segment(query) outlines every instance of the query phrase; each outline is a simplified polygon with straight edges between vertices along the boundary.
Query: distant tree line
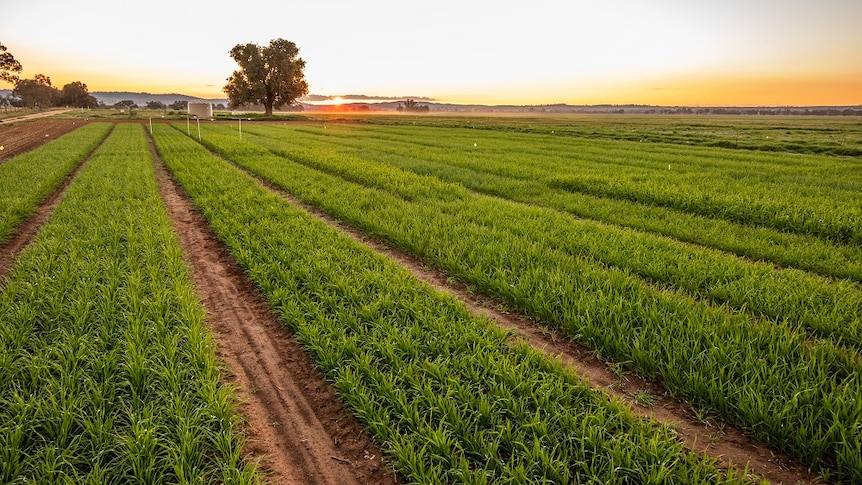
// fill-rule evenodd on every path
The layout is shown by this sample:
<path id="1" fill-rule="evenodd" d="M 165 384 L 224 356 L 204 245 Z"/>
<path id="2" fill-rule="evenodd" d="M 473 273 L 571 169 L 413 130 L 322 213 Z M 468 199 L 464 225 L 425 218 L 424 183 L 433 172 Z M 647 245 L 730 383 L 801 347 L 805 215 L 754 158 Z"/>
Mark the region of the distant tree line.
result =
<path id="1" fill-rule="evenodd" d="M 814 107 L 810 108 L 792 107 L 768 107 L 766 108 L 703 108 L 689 109 L 691 113 L 698 114 L 751 115 L 775 115 L 830 116 L 858 116 L 862 115 L 862 108 L 850 107 Z"/>
<path id="2" fill-rule="evenodd" d="M 18 74 L 23 70 L 20 62 L 16 60 L 6 47 L 0 44 L 0 80 L 13 85 L 13 91 L 7 96 L 0 96 L 0 107 L 14 107 L 37 108 L 41 109 L 62 106 L 81 108 L 111 108 L 128 110 L 140 108 L 133 100 L 123 100 L 110 106 L 100 102 L 90 94 L 86 84 L 78 81 L 67 84 L 60 88 L 54 87 L 49 76 L 42 74 L 36 74 L 33 79 L 21 79 Z M 168 106 L 160 101 L 150 101 L 146 103 L 145 109 L 168 109 L 185 111 L 188 105 L 187 101 L 178 100 Z M 223 104 L 216 105 L 216 109 L 225 109 Z"/>
<path id="3" fill-rule="evenodd" d="M 49 77 L 42 74 L 36 74 L 34 79 L 19 79 L 16 84 L 11 94 L 10 104 L 17 106 L 32 108 L 49 108 L 59 106 L 90 108 L 97 107 L 98 103 L 95 97 L 89 94 L 87 85 L 78 81 L 67 84 L 61 89 L 53 87 Z"/>
<path id="4" fill-rule="evenodd" d="M 60 89 L 53 86 L 49 76 L 37 73 L 33 79 L 22 79 L 17 75 L 22 71 L 22 66 L 8 50 L 4 45 L 0 44 L 0 80 L 14 85 L 11 95 L 0 98 L 0 105 L 7 105 L 32 108 L 48 108 L 58 106 L 85 107 L 96 107 L 98 103 L 95 97 L 89 94 L 86 84 L 78 81 L 67 84 Z"/>
<path id="5" fill-rule="evenodd" d="M 793 106 L 761 107 L 668 107 L 641 105 L 629 105 L 621 106 L 607 105 L 575 106 L 558 104 L 526 107 L 514 106 L 508 106 L 503 109 L 498 108 L 494 111 L 519 112 L 554 113 L 630 114 L 695 115 L 757 115 L 766 116 L 775 115 L 786 116 L 790 115 L 813 116 L 862 116 L 862 106 L 834 107 L 797 107 Z M 462 108 L 451 111 L 479 111 L 475 108 Z"/>
<path id="6" fill-rule="evenodd" d="M 419 104 L 414 99 L 408 99 L 402 103 L 398 102 L 397 111 L 402 112 L 429 112 L 430 108 L 428 104 L 423 105 Z"/>
<path id="7" fill-rule="evenodd" d="M 170 104 L 166 104 L 160 101 L 154 100 L 150 100 L 145 103 L 142 109 L 153 110 L 163 110 L 186 111 L 188 107 L 188 101 L 184 100 L 177 100 Z M 134 100 L 123 100 L 109 106 L 100 103 L 100 107 L 119 109 L 137 109 L 141 108 Z M 213 105 L 214 109 L 221 110 L 226 109 L 225 105 L 221 103 Z"/>

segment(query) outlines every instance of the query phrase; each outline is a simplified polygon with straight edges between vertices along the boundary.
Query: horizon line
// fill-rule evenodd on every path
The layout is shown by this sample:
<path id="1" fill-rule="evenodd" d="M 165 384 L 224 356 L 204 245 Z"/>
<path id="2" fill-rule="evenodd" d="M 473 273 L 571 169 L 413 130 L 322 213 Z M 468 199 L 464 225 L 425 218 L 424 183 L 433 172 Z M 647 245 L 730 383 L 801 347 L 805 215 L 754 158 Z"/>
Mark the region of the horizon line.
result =
<path id="1" fill-rule="evenodd" d="M 588 103 L 574 104 L 567 102 L 541 103 L 526 104 L 506 103 L 489 104 L 478 102 L 451 102 L 439 100 L 428 96 L 378 96 L 357 94 L 331 95 L 310 94 L 296 100 L 302 104 L 324 107 L 366 105 L 374 105 L 401 102 L 410 99 L 425 104 L 430 104 L 456 106 L 507 107 L 552 107 L 556 106 L 579 107 L 621 107 L 662 108 L 862 108 L 862 101 L 855 104 L 650 104 L 633 102 L 625 103 Z M 221 100 L 227 100 L 227 97 L 218 96 L 210 97 L 198 96 L 174 92 L 165 92 L 159 93 L 143 91 L 113 90 L 96 90 L 90 92 L 91 96 L 97 93 L 125 93 L 146 96 L 180 96 L 208 101 Z M 336 105 L 321 103 L 316 101 L 331 101 L 340 98 L 343 102 Z M 14 91 L 10 88 L 0 88 L 0 91 Z M 306 98 L 317 98 L 312 101 Z"/>

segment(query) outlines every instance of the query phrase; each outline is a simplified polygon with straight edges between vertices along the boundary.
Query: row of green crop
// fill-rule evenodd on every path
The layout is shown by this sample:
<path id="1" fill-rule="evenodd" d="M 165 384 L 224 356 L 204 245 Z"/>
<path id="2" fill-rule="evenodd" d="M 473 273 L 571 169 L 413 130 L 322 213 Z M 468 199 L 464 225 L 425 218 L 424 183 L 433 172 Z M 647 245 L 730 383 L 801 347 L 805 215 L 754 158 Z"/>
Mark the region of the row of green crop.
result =
<path id="1" fill-rule="evenodd" d="M 862 239 L 862 206 L 856 196 L 859 190 L 858 161 L 826 157 L 802 157 L 790 155 L 752 156 L 746 153 L 720 149 L 692 148 L 684 149 L 669 145 L 646 146 L 636 143 L 562 139 L 549 136 L 526 137 L 495 133 L 476 134 L 470 130 L 415 130 L 412 137 L 402 128 L 403 134 L 396 135 L 415 143 L 461 155 L 472 161 L 476 167 L 484 167 L 496 173 L 528 180 L 538 180 L 552 188 L 676 209 L 698 215 L 750 225 L 769 227 L 790 233 L 807 234 L 837 242 L 858 244 Z M 804 158 L 813 163 L 792 163 L 791 158 Z M 786 163 L 776 164 L 772 160 L 786 158 Z"/>
<path id="2" fill-rule="evenodd" d="M 168 216 L 159 198 L 144 132 L 139 125 L 118 125 L 75 178 L 47 224 L 23 252 L 3 283 L 0 301 L 0 483 L 256 483 L 255 466 L 243 463 L 232 394 L 220 384 L 215 349 Z M 87 131 L 102 130 L 106 128 L 90 125 Z"/>
<path id="3" fill-rule="evenodd" d="M 15 227 L 36 210 L 38 204 L 54 191 L 71 171 L 82 162 L 105 137 L 111 128 L 111 124 L 89 124 L 43 146 L 0 164 L 0 243 L 7 239 Z"/>
<path id="4" fill-rule="evenodd" d="M 647 145 L 564 137 L 498 133 L 478 136 L 485 142 L 482 150 L 496 150 L 504 153 L 549 156 L 552 164 L 590 161 L 619 167 L 650 169 L 661 172 L 667 163 L 674 165 L 679 175 L 701 175 L 705 172 L 723 179 L 736 179 L 742 176 L 757 184 L 769 184 L 778 183 L 828 195 L 828 191 L 817 187 L 824 183 L 845 189 L 858 188 L 861 181 L 844 179 L 845 171 L 857 165 L 856 161 L 840 158 L 819 156 L 779 155 L 772 153 L 742 153 L 734 151 L 672 144 L 653 144 Z M 402 127 L 375 128 L 369 131 L 380 138 L 417 140 L 431 148 L 463 147 L 465 143 L 478 141 L 474 130 L 424 130 L 402 125 Z M 560 154 L 569 157 L 568 162 L 559 159 Z"/>
<path id="5" fill-rule="evenodd" d="M 858 354 L 827 341 L 817 340 L 789 326 L 758 322 L 668 291 L 658 291 L 623 271 L 611 268 L 584 257 L 565 254 L 550 247 L 537 236 L 529 237 L 465 219 L 464 211 L 487 212 L 486 220 L 503 219 L 516 213 L 499 213 L 500 206 L 485 201 L 472 208 L 462 200 L 468 192 L 454 188 L 437 202 L 428 196 L 415 200 L 375 188 L 362 186 L 308 167 L 248 142 L 239 142 L 234 135 L 219 135 L 216 128 L 207 127 L 203 141 L 231 160 L 284 188 L 289 192 L 372 235 L 382 238 L 541 321 L 555 326 L 604 355 L 649 378 L 659 378 L 673 394 L 687 397 L 695 406 L 717 414 L 813 466 L 835 469 L 844 479 L 862 479 L 862 380 L 862 366 Z M 402 182 L 389 180 L 389 189 Z"/>
<path id="6" fill-rule="evenodd" d="M 813 334 L 829 338 L 856 349 L 862 348 L 862 292 L 857 285 L 846 281 L 833 282 L 798 271 L 775 271 L 772 265 L 752 263 L 729 255 L 696 247 L 648 234 L 575 219 L 554 211 L 471 194 L 459 187 L 431 177 L 418 176 L 369 159 L 343 156 L 333 151 L 320 148 L 310 150 L 294 149 L 294 143 L 280 130 L 282 142 L 247 134 L 245 139 L 311 167 L 363 185 L 378 188 L 410 200 L 430 199 L 432 205 L 446 198 L 450 200 L 439 210 L 468 222 L 490 227 L 545 246 L 568 255 L 583 256 L 630 272 L 654 284 L 677 289 L 695 297 L 710 300 L 756 316 L 785 323 L 790 326 L 809 329 Z"/>
<path id="7" fill-rule="evenodd" d="M 382 445 L 407 480 L 418 483 L 633 483 L 738 481 L 722 475 L 706 461 L 686 452 L 669 430 L 636 420 L 629 412 L 528 347 L 507 345 L 507 335 L 472 315 L 454 298 L 436 292 L 412 278 L 406 270 L 355 242 L 273 194 L 229 164 L 212 156 L 179 131 L 158 125 L 154 136 L 161 156 L 222 239 L 286 323 L 294 329 L 350 407 Z"/>
<path id="8" fill-rule="evenodd" d="M 862 133 L 858 117 L 842 116 L 772 116 L 768 117 L 738 116 L 681 116 L 629 115 L 622 117 L 615 115 L 555 115 L 544 114 L 539 117 L 470 117 L 422 116 L 409 118 L 377 116 L 372 118 L 365 116 L 355 117 L 351 120 L 378 125 L 403 125 L 405 121 L 421 126 L 480 129 L 486 131 L 527 134 L 554 134 L 559 137 L 572 137 L 584 139 L 623 140 L 639 142 L 658 142 L 666 145 L 720 147 L 762 152 L 819 153 L 843 156 L 862 157 Z"/>
<path id="9" fill-rule="evenodd" d="M 311 148 L 327 147 L 349 155 L 381 162 L 420 174 L 429 175 L 464 186 L 475 191 L 516 201 L 552 208 L 578 216 L 665 235 L 679 240 L 722 250 L 750 258 L 839 278 L 849 278 L 862 283 L 862 246 L 834 244 L 813 236 L 787 233 L 768 228 L 744 226 L 724 220 L 688 214 L 678 210 L 639 204 L 635 202 L 556 190 L 533 178 L 528 179 L 503 175 L 497 167 L 508 162 L 493 159 L 483 154 L 473 156 L 462 152 L 414 144 L 414 140 L 421 136 L 421 132 L 411 137 L 375 136 L 377 129 L 339 128 L 316 129 L 308 126 L 286 129 L 282 127 L 254 126 L 244 129 L 249 133 L 289 140 L 291 146 Z"/>
<path id="10" fill-rule="evenodd" d="M 384 141 L 407 141 L 419 143 L 430 148 L 454 149 L 481 143 L 477 159 L 494 152 L 505 155 L 525 155 L 544 159 L 556 169 L 589 162 L 598 166 L 645 169 L 661 173 L 669 162 L 675 167 L 675 176 L 702 175 L 706 173 L 725 179 L 736 179 L 743 175 L 756 184 L 780 183 L 794 185 L 804 190 L 824 191 L 815 187 L 823 183 L 852 186 L 855 182 L 845 180 L 834 170 L 852 166 L 854 162 L 828 157 L 777 156 L 773 154 L 744 153 L 678 145 L 648 145 L 562 137 L 515 134 L 494 134 L 465 130 L 418 129 L 413 127 L 363 128 L 369 136 Z M 339 135 L 339 131 L 326 131 L 330 136 Z"/>

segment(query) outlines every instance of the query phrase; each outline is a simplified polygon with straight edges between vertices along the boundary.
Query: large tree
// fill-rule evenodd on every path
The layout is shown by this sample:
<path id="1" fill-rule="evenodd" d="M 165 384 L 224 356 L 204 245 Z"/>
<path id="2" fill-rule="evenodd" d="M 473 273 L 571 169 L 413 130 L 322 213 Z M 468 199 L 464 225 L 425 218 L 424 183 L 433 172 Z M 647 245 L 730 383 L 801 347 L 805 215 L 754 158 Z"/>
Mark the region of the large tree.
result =
<path id="1" fill-rule="evenodd" d="M 21 64 L 14 57 L 11 53 L 9 53 L 6 47 L 0 44 L 0 80 L 7 82 L 14 85 L 17 84 L 19 78 L 15 73 L 21 72 L 22 68 Z"/>
<path id="2" fill-rule="evenodd" d="M 36 74 L 34 79 L 25 79 L 17 81 L 13 94 L 20 98 L 24 106 L 29 107 L 48 108 L 54 106 L 56 101 L 60 98 L 60 92 L 52 86 L 51 80 L 48 76 L 41 74 Z"/>
<path id="3" fill-rule="evenodd" d="M 96 98 L 90 95 L 86 84 L 78 81 L 64 85 L 60 94 L 60 103 L 67 106 L 78 107 L 93 108 L 99 106 Z"/>
<path id="4" fill-rule="evenodd" d="M 299 49 L 294 43 L 283 39 L 273 39 L 268 46 L 261 47 L 255 44 L 236 45 L 230 52 L 231 57 L 238 63 L 241 69 L 234 72 L 223 89 L 229 98 L 231 108 L 246 104 L 263 104 L 267 116 L 272 115 L 273 110 L 294 102 L 298 98 L 308 93 L 308 86 L 304 76 L 305 61 L 298 57 Z"/>

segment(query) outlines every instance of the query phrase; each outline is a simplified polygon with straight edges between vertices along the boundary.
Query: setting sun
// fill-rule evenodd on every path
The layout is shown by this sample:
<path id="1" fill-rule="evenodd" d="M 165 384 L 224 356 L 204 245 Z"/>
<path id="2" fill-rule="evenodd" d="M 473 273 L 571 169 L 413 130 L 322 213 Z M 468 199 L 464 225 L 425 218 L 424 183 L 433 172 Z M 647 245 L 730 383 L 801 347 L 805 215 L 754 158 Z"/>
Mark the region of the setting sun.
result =
<path id="1" fill-rule="evenodd" d="M 330 96 L 319 100 L 317 100 L 309 104 L 315 104 L 321 106 L 340 106 L 350 101 L 344 99 L 344 97 L 340 96 Z"/>

